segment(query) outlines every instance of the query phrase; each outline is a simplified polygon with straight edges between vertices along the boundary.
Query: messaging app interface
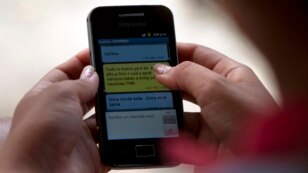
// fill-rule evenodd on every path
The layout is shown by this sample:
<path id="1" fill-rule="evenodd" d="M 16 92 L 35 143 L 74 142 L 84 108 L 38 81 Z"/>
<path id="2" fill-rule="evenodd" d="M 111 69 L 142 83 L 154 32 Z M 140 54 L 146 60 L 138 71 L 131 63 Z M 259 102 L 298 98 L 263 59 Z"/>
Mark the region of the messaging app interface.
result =
<path id="1" fill-rule="evenodd" d="M 105 117 L 107 124 L 107 132 L 109 140 L 152 138 L 178 137 L 178 129 L 176 113 L 174 106 L 172 92 L 156 81 L 153 71 L 153 66 L 158 63 L 165 64 L 169 64 L 170 60 L 168 37 L 143 37 L 141 38 L 134 38 L 100 39 L 99 43 L 101 51 L 101 59 L 103 67 L 106 109 Z"/>

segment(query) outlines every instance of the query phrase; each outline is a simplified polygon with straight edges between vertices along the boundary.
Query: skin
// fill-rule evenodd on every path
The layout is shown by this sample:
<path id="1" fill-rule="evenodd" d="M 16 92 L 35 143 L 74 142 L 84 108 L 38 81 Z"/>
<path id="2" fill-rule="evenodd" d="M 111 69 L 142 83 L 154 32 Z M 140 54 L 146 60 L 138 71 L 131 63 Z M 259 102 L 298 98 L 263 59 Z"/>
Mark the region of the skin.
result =
<path id="1" fill-rule="evenodd" d="M 101 165 L 99 154 L 95 143 L 88 127 L 82 120 L 82 118 L 95 95 L 98 87 L 98 77 L 93 67 L 88 67 L 81 73 L 84 67 L 89 64 L 89 53 L 87 50 L 78 54 L 67 62 L 59 66 L 52 70 L 37 83 L 22 99 L 16 108 L 13 119 L 10 132 L 6 142 L 5 142 L 0 151 L 0 167 L 2 172 L 95 172 L 101 172 L 108 169 Z M 79 79 L 80 73 L 82 77 Z"/>
<path id="2" fill-rule="evenodd" d="M 91 172 L 108 171 L 109 169 L 101 165 L 97 148 L 90 132 L 95 132 L 95 122 L 92 118 L 83 123 L 82 118 L 88 107 L 92 107 L 93 98 L 97 89 L 98 81 L 97 75 L 94 71 L 92 76 L 78 79 L 83 68 L 89 64 L 89 51 L 83 51 L 67 62 L 57 67 L 50 72 L 29 91 L 17 106 L 14 116 L 9 136 L 1 151 L 0 158 L 0 169 L 15 172 L 22 170 L 26 172 L 40 172 L 48 170 L 52 172 Z M 185 98 L 198 104 L 201 108 L 201 113 L 185 113 L 185 125 L 187 133 L 191 134 L 194 140 L 201 144 L 205 142 L 211 145 L 215 151 L 223 145 L 227 144 L 239 126 L 246 118 L 246 113 L 277 106 L 274 101 L 254 73 L 247 67 L 211 49 L 199 45 L 178 43 L 179 56 L 182 63 L 162 74 L 156 73 L 157 80 L 171 89 L 183 90 Z M 195 161 L 181 159 L 187 163 L 196 164 L 200 160 Z M 154 68 L 158 71 L 159 65 Z"/>
<path id="3" fill-rule="evenodd" d="M 185 163 L 200 164 L 208 161 L 204 156 L 204 152 L 194 150 L 198 146 L 205 146 L 216 152 L 223 146 L 230 149 L 230 145 L 234 143 L 235 135 L 242 129 L 244 124 L 252 118 L 250 114 L 257 114 L 266 111 L 277 111 L 278 107 L 276 103 L 252 70 L 248 67 L 235 61 L 216 51 L 203 46 L 192 44 L 184 44 L 178 44 L 179 56 L 181 63 L 173 68 L 162 64 L 155 66 L 156 72 L 156 79 L 161 83 L 167 87 L 174 90 L 182 90 L 184 98 L 199 105 L 201 109 L 201 113 L 186 113 L 185 118 L 185 123 L 186 133 L 190 134 L 190 143 L 183 142 L 187 145 L 180 146 L 174 154 L 176 158 L 181 158 Z M 216 157 L 216 154 L 205 151 L 210 156 Z M 187 157 L 187 153 L 195 153 L 195 156 Z M 201 152 L 203 156 L 197 156 Z M 192 158 L 199 158 L 202 160 L 194 159 Z M 191 148 L 187 147 L 191 144 Z"/>
<path id="4" fill-rule="evenodd" d="M 44 170 L 50 170 L 50 172 L 96 172 L 109 169 L 100 164 L 98 151 L 90 133 L 89 127 L 96 127 L 92 119 L 87 121 L 88 126 L 81 120 L 87 107 L 91 107 L 91 103 L 97 89 L 98 80 L 96 72 L 92 77 L 84 79 L 78 79 L 83 67 L 89 64 L 89 51 L 83 51 L 67 62 L 57 67 L 46 75 L 36 86 L 29 91 L 16 108 L 10 134 L 1 151 L 0 160 L 0 167 L 17 172 L 21 169 L 37 172 Z M 201 113 L 186 113 L 185 118 L 186 131 L 194 136 L 194 140 L 201 144 L 205 142 L 211 145 L 215 151 L 223 145 L 227 145 L 240 124 L 247 119 L 246 114 L 248 113 L 275 107 L 276 103 L 253 72 L 247 67 L 211 49 L 202 46 L 191 44 L 178 44 L 179 56 L 182 63 L 162 74 L 156 73 L 157 80 L 171 89 L 182 90 L 185 98 L 201 106 Z M 192 161 L 181 160 L 188 163 L 197 164 Z M 40 105 L 32 109 L 28 108 L 34 105 Z M 16 162 L 20 164 L 16 168 Z M 24 144 L 16 146 L 20 143 Z"/>
<path id="5" fill-rule="evenodd" d="M 0 153 L 0 170 L 4 172 L 21 172 L 45 172 L 49 170 L 53 172 L 96 172 L 100 169 L 106 169 L 100 163 L 97 149 L 89 131 L 89 127 L 82 121 L 83 107 L 93 99 L 97 84 L 93 78 L 98 78 L 92 76 L 91 80 L 70 80 L 78 78 L 84 66 L 88 64 L 88 51 L 83 58 L 77 58 L 80 63 L 76 64 L 74 60 L 65 65 L 60 66 L 50 73 L 22 99 L 16 110 L 10 134 Z M 169 88 L 183 91 L 186 99 L 196 103 L 201 106 L 201 113 L 185 114 L 185 127 L 190 136 L 191 141 L 204 147 L 209 146 L 217 150 L 223 145 L 229 148 L 229 144 L 234 142 L 234 136 L 249 117 L 251 112 L 257 113 L 277 109 L 276 104 L 257 77 L 248 67 L 236 62 L 221 54 L 208 48 L 191 44 L 178 44 L 179 56 L 182 63 L 172 68 L 159 65 L 155 67 L 157 80 Z M 294 99 L 299 100 L 307 98 L 308 85 L 307 76 L 307 27 L 305 7 L 299 4 L 281 1 L 277 2 L 258 1 L 220 0 L 221 4 L 231 13 L 244 31 L 267 57 L 277 76 L 283 95 L 283 100 Z M 201 160 L 184 160 L 186 154 L 193 150 L 194 145 L 185 145 L 185 152 L 179 153 L 178 158 L 193 164 Z M 72 109 L 67 109 L 68 105 Z"/>
<path id="6" fill-rule="evenodd" d="M 246 124 L 246 120 L 257 118 L 248 115 L 260 113 L 267 116 L 267 109 L 278 110 L 275 103 L 257 78 L 249 68 L 233 61 L 218 53 L 203 47 L 195 45 L 180 45 L 179 53 L 180 59 L 184 62 L 173 68 L 166 67 L 167 70 L 158 70 L 156 77 L 161 83 L 172 89 L 182 90 L 188 99 L 200 105 L 201 109 L 201 114 L 195 116 L 197 120 L 193 120 L 189 127 L 195 127 L 190 132 L 197 132 L 187 141 L 181 141 L 179 147 L 174 153 L 174 157 L 183 159 L 185 161 L 204 164 L 210 161 L 206 159 L 196 160 L 192 158 L 203 158 L 206 156 L 216 156 L 211 151 L 220 149 L 222 144 L 230 149 L 228 143 L 232 143 L 236 146 L 235 135 L 241 134 L 240 129 Z M 219 0 L 219 2 L 236 20 L 243 31 L 256 45 L 264 54 L 272 66 L 276 74 L 283 99 L 283 103 L 282 107 L 293 105 L 304 105 L 307 103 L 308 91 L 308 82 L 307 78 L 308 74 L 307 65 L 308 45 L 306 44 L 308 37 L 307 2 L 299 0 L 297 1 L 263 1 Z M 210 150 L 195 150 L 196 148 L 210 148 Z M 192 156 L 187 159 L 188 153 L 194 153 L 195 157 Z"/>

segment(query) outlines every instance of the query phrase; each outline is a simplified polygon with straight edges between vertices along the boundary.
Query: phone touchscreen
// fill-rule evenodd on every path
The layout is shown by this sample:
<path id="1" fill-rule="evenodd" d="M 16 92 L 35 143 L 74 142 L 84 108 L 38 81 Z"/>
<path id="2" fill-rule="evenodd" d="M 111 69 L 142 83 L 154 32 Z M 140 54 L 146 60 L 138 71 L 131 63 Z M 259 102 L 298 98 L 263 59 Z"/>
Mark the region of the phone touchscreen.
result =
<path id="1" fill-rule="evenodd" d="M 170 64 L 170 58 L 169 41 L 168 36 L 154 37 L 149 37 L 146 33 L 139 38 L 131 38 L 99 39 L 100 55 L 103 72 L 104 97 L 105 101 L 103 106 L 106 108 L 105 115 L 107 130 L 107 140 L 138 139 L 162 138 L 179 137 L 179 132 L 176 111 L 173 99 L 174 99 L 173 93 L 168 89 L 159 83 L 155 78 L 153 71 L 153 66 L 158 63 L 163 64 Z"/>

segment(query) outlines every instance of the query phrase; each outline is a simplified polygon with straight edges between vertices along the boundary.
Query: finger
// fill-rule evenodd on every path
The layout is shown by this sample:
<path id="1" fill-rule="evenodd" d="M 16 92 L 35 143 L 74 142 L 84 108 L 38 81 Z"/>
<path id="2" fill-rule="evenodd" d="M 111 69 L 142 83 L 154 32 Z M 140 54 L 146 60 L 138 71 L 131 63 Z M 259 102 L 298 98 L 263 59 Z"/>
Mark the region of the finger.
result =
<path id="1" fill-rule="evenodd" d="M 90 100 L 90 101 L 86 103 L 88 110 L 89 111 L 93 108 L 95 103 L 95 99 L 94 99 Z"/>
<path id="2" fill-rule="evenodd" d="M 212 71 L 198 64 L 186 61 L 181 63 L 174 67 L 167 66 L 162 64 L 158 64 L 154 66 L 155 74 L 156 79 L 162 84 L 169 88 L 173 90 L 180 90 L 190 94 L 196 101 L 199 106 L 202 107 L 214 99 L 215 93 L 213 95 L 214 90 L 221 87 L 220 85 L 224 85 L 228 82 L 226 79 Z"/>
<path id="3" fill-rule="evenodd" d="M 54 69 L 52 70 L 40 80 L 44 81 L 48 81 L 54 83 L 54 82 L 58 82 L 63 80 L 72 79 L 78 79 L 82 71 L 85 66 L 89 65 L 90 61 L 89 53 L 88 49 L 85 49 L 77 54 L 69 60 L 66 62 L 58 66 Z"/>
<path id="4" fill-rule="evenodd" d="M 56 82 L 59 82 L 64 80 L 73 79 L 78 79 L 84 67 L 90 63 L 89 53 L 88 49 L 85 49 L 66 62 L 58 66 L 46 74 L 27 94 L 27 96 L 32 95 L 39 93 L 43 90 L 51 85 Z"/>
<path id="5" fill-rule="evenodd" d="M 202 117 L 200 113 L 193 113 L 185 112 L 184 115 L 184 133 L 192 136 L 199 140 L 199 142 L 204 142 L 208 144 L 210 144 L 214 146 L 219 146 L 221 142 L 220 142 L 219 138 L 215 135 L 206 122 Z"/>
<path id="6" fill-rule="evenodd" d="M 99 134 L 97 130 L 97 128 L 95 114 L 92 115 L 88 118 L 85 120 L 84 121 L 84 122 L 90 131 L 91 134 L 93 139 L 94 139 L 95 143 L 97 144 L 99 140 Z M 99 172 L 102 173 L 106 173 L 110 171 L 111 169 L 111 167 L 105 165 L 101 165 L 101 168 Z"/>
<path id="7" fill-rule="evenodd" d="M 239 67 L 244 65 L 237 62 L 218 52 L 210 48 L 195 44 L 182 43 L 178 43 L 177 46 L 178 50 L 178 54 L 180 62 L 188 61 L 192 61 L 205 67 L 223 76 L 227 77 L 230 72 Z"/>
<path id="8" fill-rule="evenodd" d="M 79 102 L 80 106 L 84 105 L 89 102 L 95 97 L 98 87 L 99 80 L 98 75 L 95 71 L 94 67 L 90 66 L 86 66 L 88 67 L 85 67 L 81 75 L 80 79 L 76 80 L 67 80 L 60 82 L 58 82 L 54 84 L 48 88 L 49 92 L 45 92 L 50 95 L 54 95 L 61 98 L 69 98 L 70 100 L 74 100 Z"/>
<path id="9" fill-rule="evenodd" d="M 80 79 L 78 80 L 71 81 L 71 89 L 78 95 L 81 102 L 82 103 L 84 104 L 91 103 L 91 102 L 95 96 L 98 88 L 99 80 L 98 75 L 95 70 L 94 67 L 89 65 L 84 68 L 80 76 Z"/>
<path id="10" fill-rule="evenodd" d="M 66 62 L 62 64 L 55 68 L 65 73 L 66 76 L 70 79 L 78 79 L 84 67 L 90 64 L 90 57 L 89 50 L 87 49 L 85 49 Z"/>
<path id="11" fill-rule="evenodd" d="M 85 114 L 89 112 L 94 106 L 94 100 L 96 99 L 93 99 L 88 102 L 82 105 L 83 109 Z"/>
<path id="12" fill-rule="evenodd" d="M 192 103 L 196 104 L 196 102 L 195 98 L 188 93 L 184 92 L 182 92 L 182 95 L 183 99 Z"/>
<path id="13" fill-rule="evenodd" d="M 200 113 L 195 113 L 185 112 L 184 115 L 184 132 L 192 135 L 196 137 L 199 135 L 202 126 L 202 122 L 201 115 Z"/>
<path id="14" fill-rule="evenodd" d="M 96 143 L 98 143 L 99 139 L 99 134 L 97 129 L 97 125 L 96 121 L 95 114 L 91 115 L 90 117 L 83 121 L 85 122 L 85 123 L 88 127 L 93 138 Z"/>
<path id="15" fill-rule="evenodd" d="M 182 137 L 178 140 L 170 141 L 166 142 L 162 141 L 162 148 L 165 154 L 164 159 L 169 160 L 175 160 L 185 164 L 190 164 L 200 166 L 205 166 L 210 164 L 214 162 L 216 159 L 217 148 L 212 146 L 205 143 L 201 143 L 195 138 L 191 137 L 188 135 Z"/>
<path id="16" fill-rule="evenodd" d="M 107 172 L 111 171 L 111 167 L 110 166 L 102 165 L 100 170 L 99 173 L 107 173 Z"/>

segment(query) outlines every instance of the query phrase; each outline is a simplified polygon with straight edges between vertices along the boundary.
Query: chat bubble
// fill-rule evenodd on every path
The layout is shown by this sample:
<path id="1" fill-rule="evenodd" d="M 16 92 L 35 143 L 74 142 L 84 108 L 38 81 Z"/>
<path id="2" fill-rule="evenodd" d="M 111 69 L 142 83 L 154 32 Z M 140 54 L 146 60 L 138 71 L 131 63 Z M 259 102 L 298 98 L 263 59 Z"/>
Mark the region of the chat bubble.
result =
<path id="1" fill-rule="evenodd" d="M 99 39 L 99 43 L 101 50 L 101 54 L 102 62 L 107 63 L 114 63 L 133 62 L 152 61 L 150 62 L 159 61 L 165 61 L 169 60 L 169 56 L 168 45 L 169 40 L 168 37 L 148 37 L 144 38 L 128 38 L 106 39 Z"/>
<path id="2" fill-rule="evenodd" d="M 155 78 L 153 70 L 153 66 L 157 63 L 131 63 L 127 64 L 103 64 L 104 77 L 105 87 L 105 91 L 110 93 L 117 92 L 126 92 L 147 91 L 162 91 L 169 90 L 158 82 Z M 169 64 L 166 62 L 159 62 L 162 64 Z"/>
<path id="3" fill-rule="evenodd" d="M 113 112 L 106 112 L 107 130 L 109 140 L 126 139 L 151 138 L 158 138 L 175 137 L 179 136 L 177 123 L 176 110 L 171 109 L 169 110 L 162 110 L 140 111 Z M 166 119 L 169 121 L 166 124 Z"/>
<path id="4" fill-rule="evenodd" d="M 140 93 L 120 94 L 107 94 L 106 97 L 107 109 L 108 111 L 117 110 L 130 110 L 135 109 L 133 110 L 140 109 L 161 109 L 172 108 L 173 106 L 173 101 L 172 94 L 169 92 L 155 92 L 151 93 Z"/>
<path id="5" fill-rule="evenodd" d="M 103 46 L 101 47 L 102 57 L 102 61 L 106 63 L 123 62 L 154 61 L 161 61 L 168 60 L 169 58 L 168 49 L 167 44 L 154 44 L 152 45 L 131 45 L 111 46 Z"/>

